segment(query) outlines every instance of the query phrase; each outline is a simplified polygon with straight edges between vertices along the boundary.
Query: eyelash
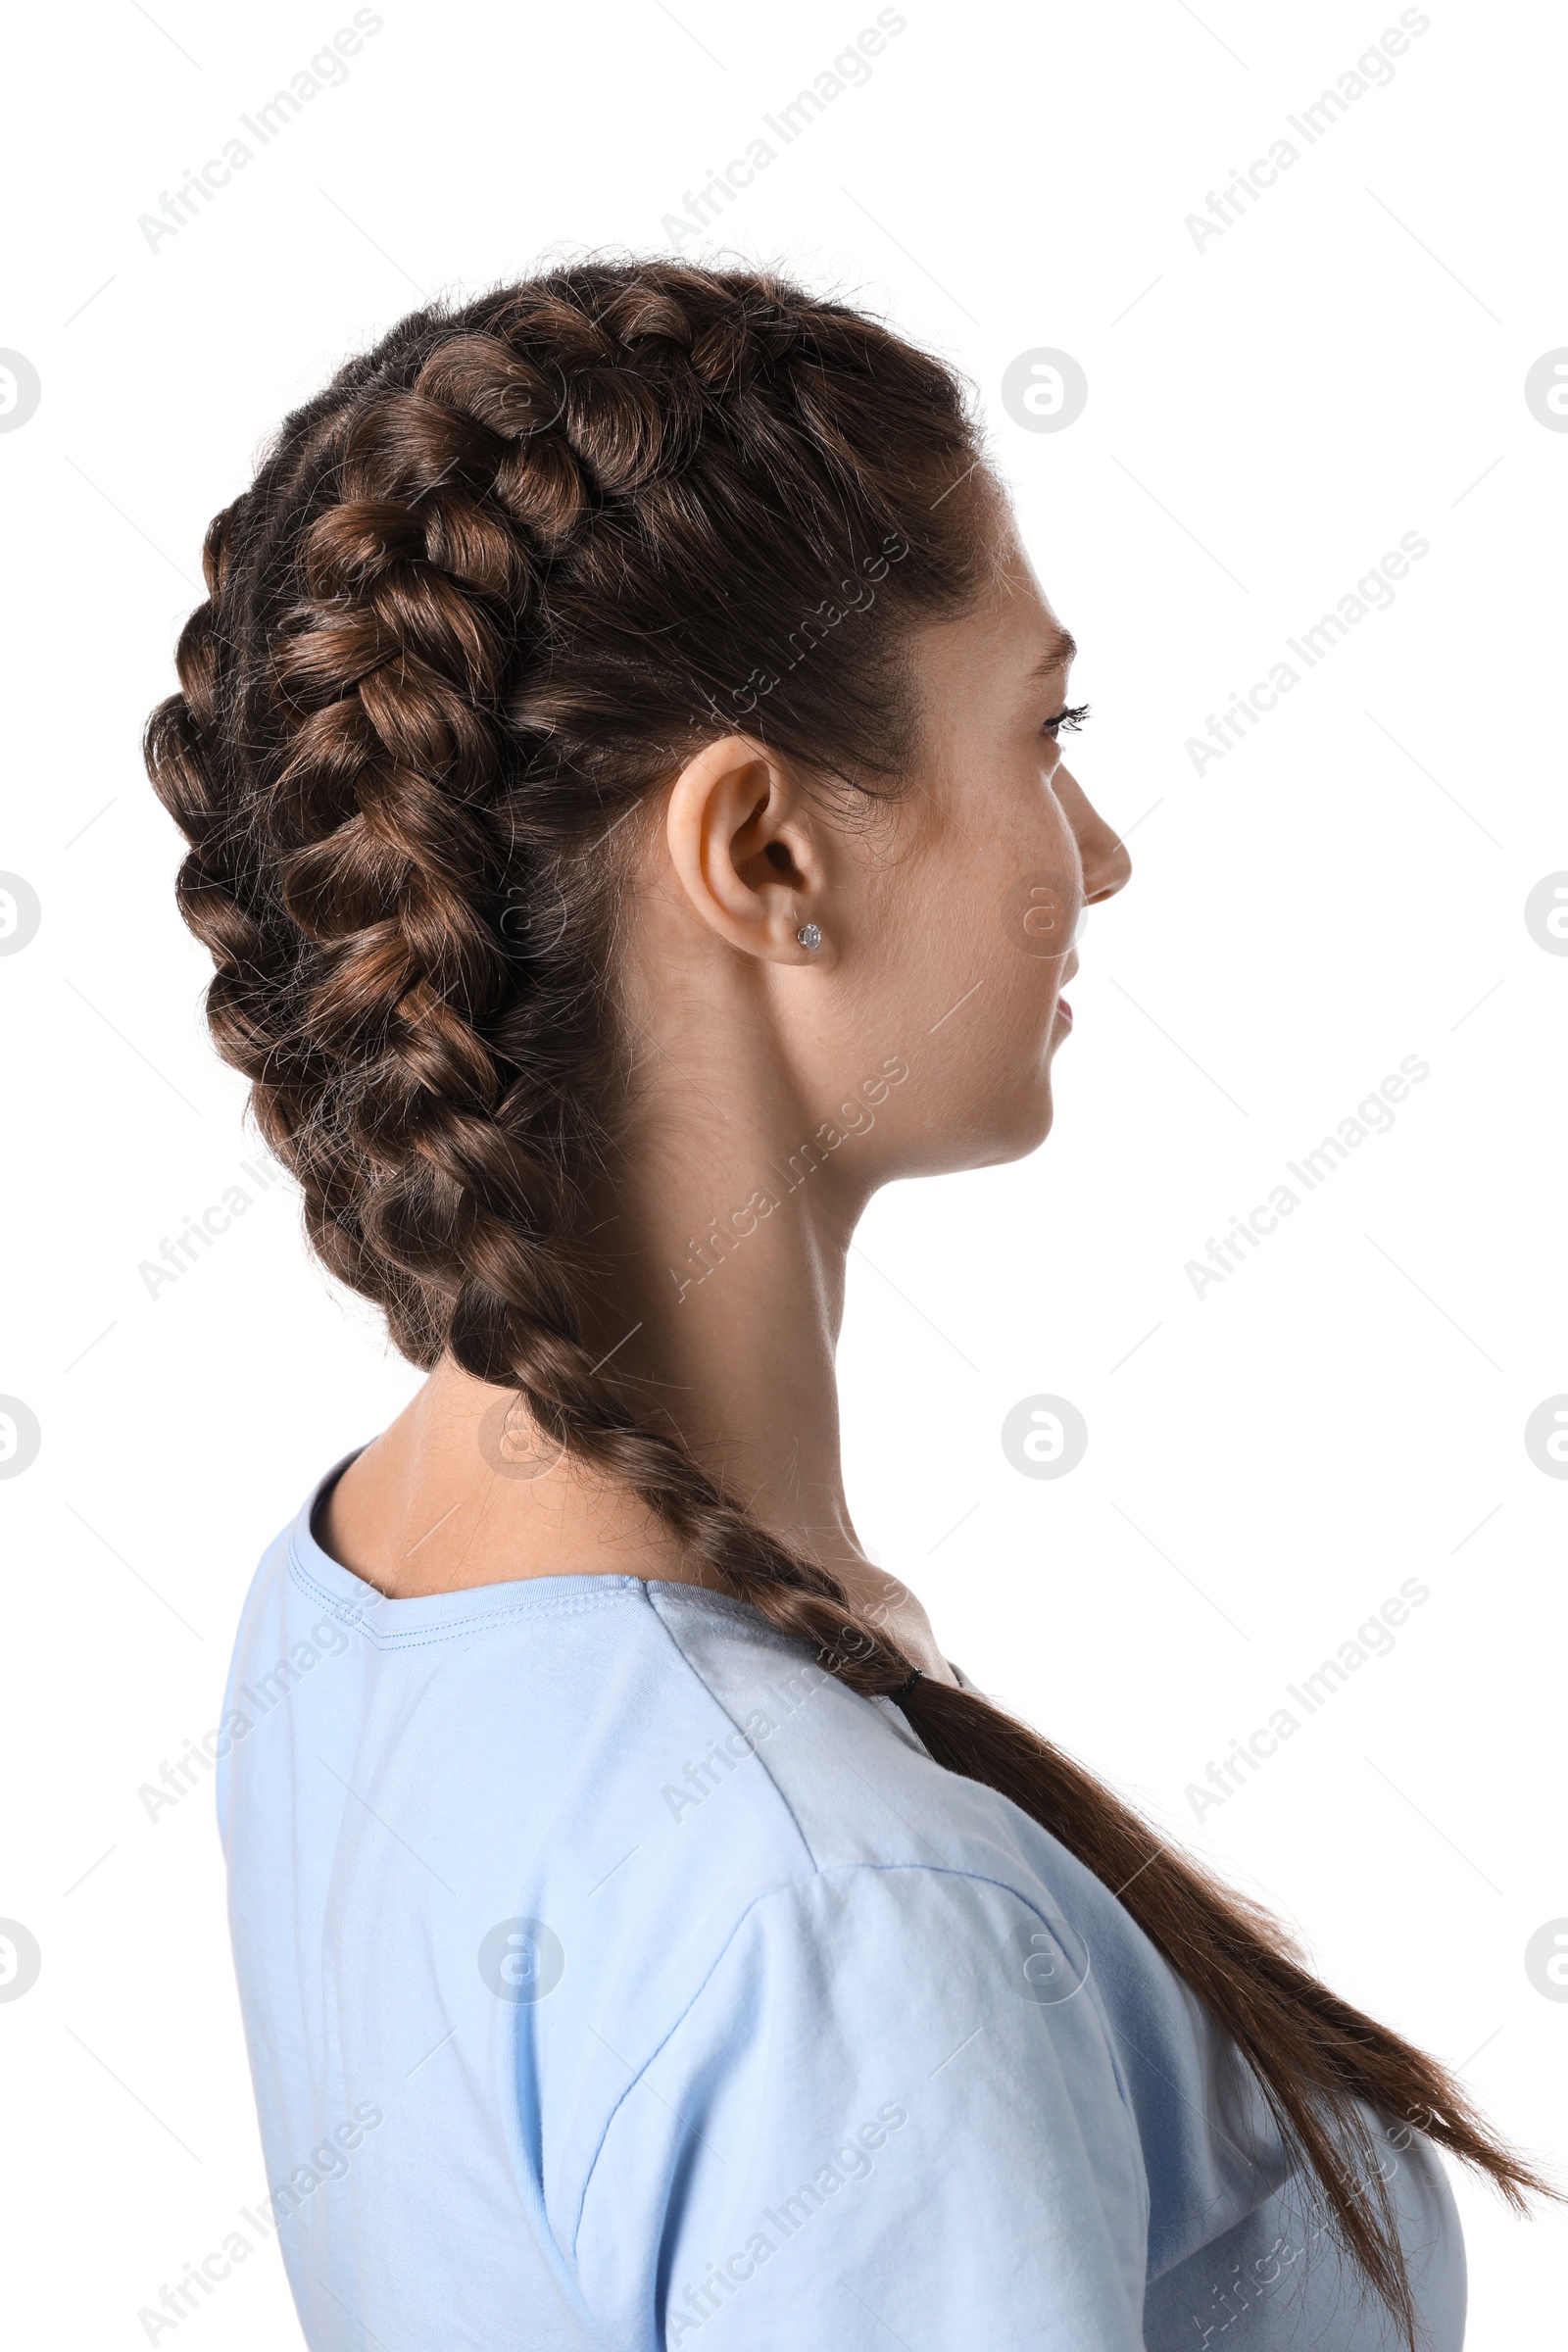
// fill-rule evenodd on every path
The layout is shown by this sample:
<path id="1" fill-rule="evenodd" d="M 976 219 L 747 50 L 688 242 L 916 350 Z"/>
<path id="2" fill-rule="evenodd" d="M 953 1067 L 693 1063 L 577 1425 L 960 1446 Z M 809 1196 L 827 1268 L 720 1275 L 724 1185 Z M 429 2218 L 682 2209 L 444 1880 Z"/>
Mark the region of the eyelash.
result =
<path id="1" fill-rule="evenodd" d="M 1086 704 L 1067 708 L 1044 723 L 1041 731 L 1054 741 L 1058 740 L 1060 730 L 1077 731 L 1091 716 L 1091 707 Z"/>

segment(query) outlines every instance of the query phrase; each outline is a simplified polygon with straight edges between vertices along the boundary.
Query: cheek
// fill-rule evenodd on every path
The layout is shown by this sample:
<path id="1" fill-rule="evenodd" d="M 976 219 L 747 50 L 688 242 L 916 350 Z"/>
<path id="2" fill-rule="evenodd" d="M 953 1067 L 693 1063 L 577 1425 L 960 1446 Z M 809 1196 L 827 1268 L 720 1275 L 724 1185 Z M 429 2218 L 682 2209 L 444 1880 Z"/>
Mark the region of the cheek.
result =
<path id="1" fill-rule="evenodd" d="M 970 770 L 952 804 L 955 830 L 963 858 L 966 887 L 976 917 L 991 911 L 1013 886 L 1034 872 L 1075 877 L 1080 867 L 1076 840 L 1065 811 L 1053 787 L 1052 778 L 1062 763 L 1046 741 L 1027 737 Z"/>
<path id="2" fill-rule="evenodd" d="M 981 773 L 979 763 L 925 806 L 931 828 L 912 855 L 890 858 L 869 880 L 857 924 L 864 995 L 885 1015 L 895 1011 L 918 1042 L 932 1023 L 944 1022 L 931 1044 L 946 1045 L 949 1027 L 969 1036 L 989 1069 L 994 1055 L 1026 1054 L 1050 1029 L 1050 1017 L 1083 903 L 1079 863 L 1073 836 L 1032 746 Z M 972 988 L 976 1000 L 945 1018 Z"/>
<path id="3" fill-rule="evenodd" d="M 1020 929 L 1011 894 L 1004 894 L 1004 904 L 978 914 L 967 930 L 961 967 L 949 976 L 944 1005 L 974 991 L 929 1042 L 946 1048 L 951 1084 L 960 1092 L 983 1124 L 986 1103 L 1001 1103 L 1035 1087 L 1047 1064 L 1065 960 L 1064 952 L 1044 953 L 1044 942 Z"/>
<path id="4" fill-rule="evenodd" d="M 1058 974 L 1071 949 L 1082 911 L 1083 896 L 1076 874 L 1060 867 L 1031 867 L 1005 887 L 992 917 L 1004 940 L 1014 953 L 1032 962 L 1051 967 Z"/>
<path id="5" fill-rule="evenodd" d="M 1051 780 L 1061 763 L 1054 758 L 1043 758 L 1042 747 L 1032 744 L 1004 769 L 999 769 L 986 804 L 975 812 L 981 823 L 971 826 L 985 850 L 999 898 L 1026 875 L 1042 872 L 1077 879 L 1080 863 L 1075 835 Z"/>
<path id="6" fill-rule="evenodd" d="M 1001 1043 L 1021 1073 L 1041 1061 L 1054 1033 L 1054 1008 L 1061 990 L 1065 958 L 1062 953 L 1048 955 L 1021 951 L 1013 940 L 1007 939 L 995 962 L 993 1022 Z"/>

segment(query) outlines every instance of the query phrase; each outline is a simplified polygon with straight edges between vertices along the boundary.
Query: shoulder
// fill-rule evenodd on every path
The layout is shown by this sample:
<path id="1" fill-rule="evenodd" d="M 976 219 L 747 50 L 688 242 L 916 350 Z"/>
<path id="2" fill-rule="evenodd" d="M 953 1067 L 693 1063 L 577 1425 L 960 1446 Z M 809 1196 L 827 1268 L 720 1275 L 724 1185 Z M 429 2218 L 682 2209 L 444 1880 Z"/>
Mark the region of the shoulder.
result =
<path id="1" fill-rule="evenodd" d="M 664 1792 L 697 1880 L 725 1888 L 706 1950 L 689 1954 L 688 2007 L 655 2064 L 710 2032 L 728 2048 L 744 2049 L 761 2004 L 802 2037 L 839 2048 L 833 2079 L 863 2082 L 880 2052 L 941 2070 L 963 2049 L 927 2113 L 945 2113 L 947 2089 L 964 2085 L 975 2104 L 964 2133 L 992 2107 L 1033 2113 L 1020 2162 L 1053 2134 L 1100 2173 L 1127 2159 L 1139 2188 L 1120 2182 L 1121 2210 L 1141 2202 L 1152 2263 L 1162 2269 L 1204 2240 L 1218 2214 L 1241 2215 L 1277 2187 L 1283 2164 L 1277 2134 L 1230 2042 L 1110 1888 L 1041 1824 L 997 1790 L 937 1766 L 894 1707 L 862 1700 L 742 1611 L 656 1595 L 688 1669 L 738 1735 L 724 1756 L 700 1759 L 698 1803 Z"/>
<path id="2" fill-rule="evenodd" d="M 1114 2352 L 1137 2345 L 1151 2209 L 1145 2158 L 1113 2039 L 1070 1931 L 1061 1942 L 1018 1892 L 942 1861 L 824 1863 L 753 1897 L 643 2065 L 625 2080 L 585 2161 L 567 2226 L 571 2255 L 591 2303 L 618 2319 L 627 2244 L 657 2244 L 671 2286 L 672 2344 L 716 2313 L 711 2265 L 747 2299 L 749 2339 L 760 2344 L 861 2339 L 860 2317 L 840 2292 L 845 2276 L 903 2340 L 1023 2344 L 1043 2323 L 1060 2339 Z M 808 2229 L 810 2255 L 799 2258 L 791 2241 Z"/>
<path id="3" fill-rule="evenodd" d="M 896 1707 L 860 1697 L 742 1605 L 666 1585 L 648 1588 L 651 1608 L 671 1644 L 621 1786 L 625 1859 L 594 1903 L 599 1925 L 590 1972 L 613 2008 L 636 2002 L 642 2065 L 679 2029 L 702 2022 L 737 2046 L 746 2039 L 745 2005 L 765 1996 L 772 2017 L 844 2014 L 864 2048 L 905 2030 L 907 1999 L 939 1974 L 948 2023 L 968 2004 L 999 2045 L 1020 2033 L 1072 2047 L 1095 2096 L 1129 2111 L 1131 2075 L 1111 2013 L 1170 2045 L 1194 2039 L 1191 1999 L 1112 1893 L 1040 1825 L 994 1789 L 937 1766 Z M 641 1949 L 644 1958 L 630 1974 L 623 1955 Z M 558 1849 L 564 1864 L 576 1841 L 569 1834 Z"/>
<path id="4" fill-rule="evenodd" d="M 759 1831 L 767 1815 L 791 1832 L 812 1868 L 931 1860 L 933 1850 L 926 1838 L 934 1809 L 948 1838 L 977 1837 L 976 1859 L 996 1861 L 995 1837 L 1012 1808 L 993 1792 L 936 1768 L 901 1710 L 887 1700 L 866 1700 L 817 1664 L 806 1646 L 774 1631 L 752 1606 L 669 1584 L 646 1587 L 651 1605 L 690 1685 L 725 1726 L 694 1771 L 664 1792 L 674 1818 L 695 1815 L 710 1798 L 732 1789 L 756 1814 Z M 917 1792 L 918 1823 L 907 1818 L 906 1801 Z"/>
<path id="5" fill-rule="evenodd" d="M 662 1803 L 692 1853 L 710 1844 L 732 1860 L 736 1912 L 778 1886 L 815 1875 L 900 1871 L 998 1887 L 1030 1914 L 1056 1919 L 1095 1940 L 1106 1958 L 1165 1974 L 1165 1965 L 1107 1888 L 1043 1827 L 998 1790 L 935 1764 L 898 1707 L 864 1698 L 816 1665 L 805 1647 L 775 1633 L 749 1607 L 672 1586 L 648 1587 L 651 1604 L 680 1659 L 679 1669 L 715 1736 L 661 1787 Z"/>

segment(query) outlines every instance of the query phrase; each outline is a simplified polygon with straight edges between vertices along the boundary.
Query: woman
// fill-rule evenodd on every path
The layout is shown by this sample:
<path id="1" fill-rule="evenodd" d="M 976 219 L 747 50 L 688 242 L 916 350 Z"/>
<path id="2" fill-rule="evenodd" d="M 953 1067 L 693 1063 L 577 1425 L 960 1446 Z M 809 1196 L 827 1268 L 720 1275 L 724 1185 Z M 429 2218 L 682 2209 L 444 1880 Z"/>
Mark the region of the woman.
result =
<path id="1" fill-rule="evenodd" d="M 312 2347 L 1142 2347 L 1461 2341 L 1463 2254 L 1434 2146 L 1481 2167 L 1515 2200 L 1532 2181 L 1438 2067 L 1317 1984 L 1269 1923 L 1157 1840 L 1103 1786 L 962 1682 L 912 1596 L 863 1556 L 842 1492 L 833 1359 L 852 1230 L 880 1184 L 1021 1156 L 1046 1137 L 1080 912 L 1126 882 L 1128 858 L 1062 761 L 1071 644 L 1033 578 L 953 376 L 873 322 L 768 277 L 658 264 L 575 269 L 405 322 L 285 424 L 250 490 L 215 521 L 172 697 L 148 731 L 152 779 L 190 841 L 179 903 L 217 961 L 209 1019 L 304 1194 L 312 1243 L 430 1377 L 392 1428 L 327 1475 L 259 1568 L 234 1653 L 220 1796 L 238 1970 L 277 2232 Z"/>

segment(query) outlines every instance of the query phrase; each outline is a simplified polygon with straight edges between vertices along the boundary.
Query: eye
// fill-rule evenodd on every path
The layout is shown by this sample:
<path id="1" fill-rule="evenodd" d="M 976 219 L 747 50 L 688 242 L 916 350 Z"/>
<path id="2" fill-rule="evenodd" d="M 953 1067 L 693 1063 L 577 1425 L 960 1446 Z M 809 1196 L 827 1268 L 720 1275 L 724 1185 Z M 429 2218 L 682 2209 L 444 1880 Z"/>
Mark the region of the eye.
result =
<path id="1" fill-rule="evenodd" d="M 1062 730 L 1074 731 L 1082 727 L 1091 714 L 1090 706 L 1086 705 L 1066 707 L 1044 723 L 1041 732 L 1052 740 L 1057 741 Z"/>

